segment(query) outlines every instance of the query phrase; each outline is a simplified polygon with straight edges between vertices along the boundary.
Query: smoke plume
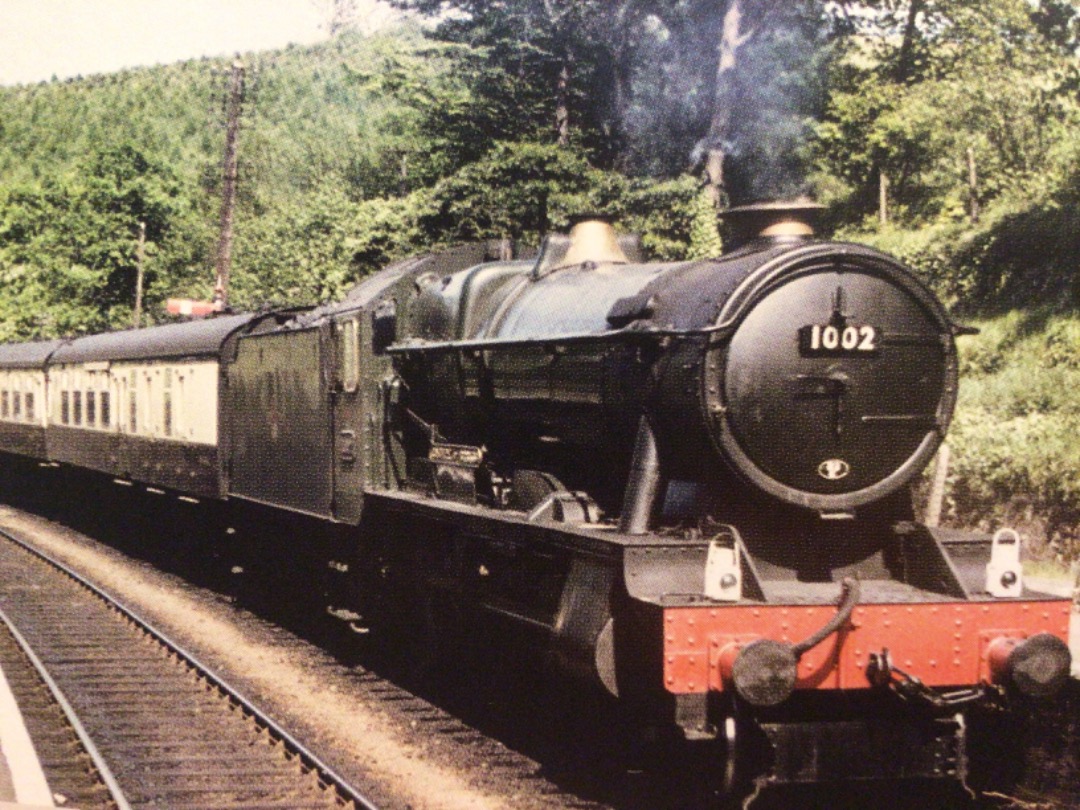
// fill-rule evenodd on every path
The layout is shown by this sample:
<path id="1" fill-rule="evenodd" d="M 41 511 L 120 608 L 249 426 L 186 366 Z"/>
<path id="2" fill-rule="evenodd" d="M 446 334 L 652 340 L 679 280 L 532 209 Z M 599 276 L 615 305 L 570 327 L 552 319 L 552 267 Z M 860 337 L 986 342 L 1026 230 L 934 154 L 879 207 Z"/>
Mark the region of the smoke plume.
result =
<path id="1" fill-rule="evenodd" d="M 640 161 L 636 168 L 647 173 L 667 173 L 692 168 L 719 185 L 731 205 L 769 199 L 790 199 L 807 194 L 807 145 L 809 124 L 817 117 L 823 104 L 830 21 L 821 4 L 786 0 L 700 0 L 680 5 L 685 14 L 668 13 L 655 19 L 654 34 L 636 74 L 633 103 L 628 107 L 624 125 L 632 153 Z"/>

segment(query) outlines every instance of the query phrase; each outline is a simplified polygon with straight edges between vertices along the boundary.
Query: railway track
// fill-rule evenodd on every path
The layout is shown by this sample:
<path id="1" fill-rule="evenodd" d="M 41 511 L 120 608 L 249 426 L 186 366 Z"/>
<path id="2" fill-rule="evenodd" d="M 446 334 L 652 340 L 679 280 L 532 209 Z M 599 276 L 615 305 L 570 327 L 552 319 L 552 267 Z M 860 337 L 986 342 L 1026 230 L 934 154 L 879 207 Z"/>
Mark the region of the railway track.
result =
<path id="1" fill-rule="evenodd" d="M 18 671 L 19 692 L 32 698 L 29 718 L 53 789 L 80 808 L 257 808 L 293 810 L 304 808 L 351 808 L 373 810 L 377 806 L 185 650 L 75 572 L 6 532 L 0 532 L 0 608 L 7 629 L 0 628 L 0 663 Z M 39 678 L 51 684 L 48 696 L 27 672 L 27 662 L 34 662 Z M 63 723 L 57 714 L 60 706 L 68 709 Z"/>
<path id="2" fill-rule="evenodd" d="M 390 665 L 381 646 L 351 632 L 337 619 L 315 618 L 286 598 L 255 604 L 222 591 L 218 574 L 148 552 L 151 527 L 177 523 L 171 511 L 152 524 L 118 527 L 82 520 L 77 510 L 50 513 L 52 522 L 0 504 L 0 545 L 4 529 L 70 566 L 125 601 L 248 694 L 380 806 L 480 810 L 569 808 L 599 810 L 618 805 L 623 788 L 606 755 L 585 741 L 571 747 L 554 736 L 549 700 L 524 699 L 498 676 L 487 673 L 468 687 L 452 672 L 448 689 L 442 672 L 402 686 L 402 672 Z M 81 493 L 71 504 L 96 502 Z M 31 511 L 47 511 L 44 505 L 31 504 Z M 4 583 L 12 577 L 0 566 Z M 38 491 L 30 485 L 18 491 Z"/>
<path id="3" fill-rule="evenodd" d="M 222 752 L 237 747 L 246 752 L 249 748 L 266 747 L 275 749 L 287 747 L 275 741 L 272 733 L 246 723 L 251 735 L 246 742 L 230 743 L 217 731 L 200 731 L 186 721 L 162 719 L 164 707 L 150 713 L 146 730 L 141 731 L 117 723 L 118 728 L 105 724 L 106 736 L 115 739 L 119 754 L 112 755 L 110 745 L 102 745 L 102 750 L 109 753 L 108 762 L 118 761 L 126 764 L 115 766 L 118 778 L 126 786 L 126 772 L 134 772 L 141 794 L 129 793 L 131 807 L 371 807 L 362 797 L 352 798 L 335 788 L 319 789 L 316 800 L 307 803 L 301 798 L 280 799 L 284 794 L 276 787 L 251 796 L 234 796 L 234 800 L 209 791 L 214 787 L 207 781 L 217 770 L 231 767 Z M 100 596 L 96 597 L 69 576 L 62 575 L 35 550 L 33 554 L 11 544 L 0 529 L 0 580 L 4 585 L 0 592 L 0 606 L 25 628 L 40 626 L 40 634 L 47 639 L 58 634 L 58 627 L 66 628 L 64 634 L 77 640 L 67 655 L 72 658 L 89 656 L 88 650 L 104 644 L 110 649 L 109 657 L 122 659 L 125 655 L 108 646 L 110 642 L 99 639 L 97 625 L 124 624 L 131 630 L 131 619 L 120 620 L 117 608 L 107 606 Z M 100 777 L 88 762 L 82 747 L 64 722 L 59 722 L 62 730 L 49 732 L 59 741 L 42 753 L 50 773 L 50 785 L 68 799 L 68 804 L 82 809 L 116 807 L 117 803 L 104 795 Z M 400 707 L 425 737 L 442 736 L 451 742 L 473 748 L 484 745 L 482 735 L 459 723 L 450 720 L 441 712 L 415 699 L 410 699 L 400 690 L 382 681 L 369 671 L 362 680 L 368 698 L 377 702 L 381 694 L 393 707 Z M 710 808 L 712 803 L 703 797 L 700 805 L 676 800 L 681 793 L 679 784 L 655 786 L 645 775 L 632 780 L 631 787 L 617 790 L 618 797 L 608 794 L 613 805 L 625 809 L 672 807 Z M 148 675 L 137 677 L 138 662 L 155 643 L 148 641 L 143 631 L 138 631 L 137 651 L 125 662 L 127 680 L 120 679 L 115 688 L 120 690 L 111 702 L 129 712 L 133 693 L 140 691 L 149 703 L 165 699 L 158 692 L 174 691 Z M 534 781 L 545 794 L 540 804 L 545 807 L 594 808 L 609 804 L 569 795 L 553 786 L 544 788 L 538 776 L 522 775 L 523 766 L 498 764 L 500 759 L 509 756 L 496 746 L 480 758 L 492 764 L 506 782 Z M 1039 791 L 1017 792 L 1017 796 L 993 796 L 977 806 L 986 810 L 1048 810 L 1075 806 L 1068 801 L 1061 801 L 1059 793 L 1039 783 Z M 142 785 L 151 777 L 166 779 L 166 788 L 181 776 L 195 780 L 195 789 L 202 792 L 185 793 L 180 789 L 171 794 L 160 793 L 145 800 L 146 790 Z M 294 763 L 293 772 L 300 772 L 305 784 L 328 780 L 329 768 L 321 770 L 297 754 L 286 754 Z M 234 795 L 238 786 L 269 784 L 269 777 L 250 771 L 246 777 L 237 769 L 225 779 Z M 844 797 L 829 793 L 823 804 L 840 809 L 875 806 L 864 797 Z M 15 644 L 0 626 L 0 664 L 10 676 L 9 660 L 22 654 L 5 652 Z M 187 748 L 185 740 L 172 738 L 183 730 L 187 735 L 216 741 L 210 751 Z M 752 806 L 764 808 L 787 808 L 804 805 L 793 796 L 771 802 L 767 795 Z M 138 735 L 143 735 L 146 746 L 157 745 L 157 755 L 147 755 L 140 766 L 131 749 L 138 748 Z M 201 681 L 194 693 L 219 692 L 212 676 L 209 681 L 189 673 L 180 680 Z M 178 718 L 192 713 L 196 698 L 186 691 L 181 708 L 172 715 Z M 242 700 L 228 699 L 230 717 L 245 716 L 247 711 Z M 510 806 L 538 806 L 535 798 L 525 801 L 518 786 Z M 38 604 L 43 595 L 56 591 L 58 605 L 47 610 Z M 683 773 L 709 764 L 682 761 L 679 767 Z M 154 655 L 172 660 L 183 656 L 168 648 Z M 970 807 L 966 804 L 950 805 L 928 800 L 921 806 Z M 83 599 L 95 604 L 96 618 L 88 618 L 91 607 L 84 606 Z M 85 673 L 72 668 L 72 678 L 77 681 L 86 678 Z M 64 769 L 72 772 L 64 783 L 55 775 Z M 303 658 L 303 649 L 285 653 L 290 658 Z M 81 695 L 82 686 L 75 685 L 71 696 Z M 90 694 L 82 699 L 92 704 L 97 700 Z M 585 795 L 597 795 L 594 785 Z M 35 635 L 27 631 L 28 644 Z M 804 806 L 815 806 L 811 797 Z M 68 590 L 80 593 L 77 600 Z M 94 726 L 86 717 L 88 728 Z M 200 655 L 215 656 L 204 651 Z M 21 610 L 12 609 L 17 603 Z M 31 725 L 40 725 L 31 719 Z"/>

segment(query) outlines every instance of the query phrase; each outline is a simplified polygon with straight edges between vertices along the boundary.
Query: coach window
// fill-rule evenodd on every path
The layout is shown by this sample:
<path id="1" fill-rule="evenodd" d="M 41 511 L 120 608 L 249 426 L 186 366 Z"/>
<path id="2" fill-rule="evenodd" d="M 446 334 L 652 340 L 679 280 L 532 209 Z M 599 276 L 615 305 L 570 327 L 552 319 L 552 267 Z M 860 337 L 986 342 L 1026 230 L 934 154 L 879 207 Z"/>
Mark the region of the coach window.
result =
<path id="1" fill-rule="evenodd" d="M 357 319 L 351 319 L 342 324 L 342 386 L 345 391 L 351 393 L 356 391 L 359 383 L 359 346 L 358 323 Z"/>
<path id="2" fill-rule="evenodd" d="M 185 376 L 184 372 L 178 371 L 176 377 L 176 393 L 174 418 L 177 436 L 190 436 L 192 432 L 188 422 L 188 408 L 186 395 Z"/>
<path id="3" fill-rule="evenodd" d="M 97 418 L 97 407 L 96 392 L 89 389 L 86 393 L 86 425 L 92 427 L 96 426 Z"/>
<path id="4" fill-rule="evenodd" d="M 70 392 L 66 390 L 61 392 L 60 399 L 60 420 L 62 424 L 66 425 L 70 423 Z"/>
<path id="5" fill-rule="evenodd" d="M 145 435 L 152 435 L 159 429 L 153 420 L 155 413 L 154 400 L 157 392 L 153 382 L 154 371 L 148 370 L 143 373 L 140 382 L 140 419 L 144 427 Z"/>
<path id="6" fill-rule="evenodd" d="M 103 428 L 110 427 L 111 416 L 110 403 L 110 391 L 101 391 L 99 396 L 100 402 L 100 423 Z"/>
<path id="7" fill-rule="evenodd" d="M 35 396 L 33 392 L 27 392 L 25 395 L 25 420 L 32 423 L 35 419 Z"/>
<path id="8" fill-rule="evenodd" d="M 76 426 L 82 426 L 82 391 L 72 391 L 72 423 Z"/>
<path id="9" fill-rule="evenodd" d="M 164 369 L 163 400 L 163 432 L 165 436 L 171 436 L 173 432 L 173 412 L 172 389 L 172 370 L 168 368 Z"/>
<path id="10" fill-rule="evenodd" d="M 20 391 L 13 392 L 12 409 L 12 415 L 14 420 L 21 421 L 22 417 L 22 411 L 21 407 L 22 401 L 22 392 Z"/>

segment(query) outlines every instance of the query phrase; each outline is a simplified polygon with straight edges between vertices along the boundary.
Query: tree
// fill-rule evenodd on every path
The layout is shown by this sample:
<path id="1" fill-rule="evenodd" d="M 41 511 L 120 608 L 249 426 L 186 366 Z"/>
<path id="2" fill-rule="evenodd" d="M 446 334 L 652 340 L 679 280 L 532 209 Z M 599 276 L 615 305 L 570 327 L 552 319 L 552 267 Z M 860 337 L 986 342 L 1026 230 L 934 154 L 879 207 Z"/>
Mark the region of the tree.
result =
<path id="1" fill-rule="evenodd" d="M 771 178 L 760 188 L 745 189 L 747 195 L 795 193 L 799 184 L 789 177 L 802 171 L 802 159 L 792 144 L 805 135 L 805 120 L 821 108 L 823 95 L 816 67 L 831 29 L 824 7 L 808 0 L 618 0 L 606 3 L 577 0 L 455 0 L 397 0 L 397 5 L 427 14 L 448 14 L 436 30 L 440 39 L 471 47 L 478 61 L 459 73 L 476 77 L 469 85 L 474 112 L 490 107 L 518 111 L 516 140 L 530 138 L 565 146 L 572 141 L 587 150 L 596 166 L 621 168 L 632 173 L 672 176 L 703 166 L 718 199 L 722 177 L 719 167 L 725 157 L 748 166 L 737 178 Z M 481 125 L 490 136 L 486 146 L 511 134 Z"/>
<path id="2" fill-rule="evenodd" d="M 427 230 L 444 235 L 447 241 L 504 238 L 535 243 L 553 227 L 566 228 L 571 215 L 585 211 L 609 211 L 620 194 L 611 184 L 618 180 L 592 167 L 582 153 L 550 144 L 499 142 L 486 157 L 473 163 L 439 183 L 432 192 L 436 213 L 426 221 Z"/>
<path id="3" fill-rule="evenodd" d="M 343 296 L 354 279 L 353 252 L 350 245 L 352 226 L 359 205 L 349 199 L 340 186 L 328 182 L 303 195 L 297 195 L 279 207 L 274 216 L 256 217 L 247 221 L 237 243 L 237 270 L 232 279 L 231 299 L 236 309 L 256 309 L 267 304 L 286 305 L 331 301 Z"/>
<path id="4" fill-rule="evenodd" d="M 192 265 L 191 237 L 198 229 L 189 218 L 177 181 L 166 169 L 149 161 L 134 145 L 124 142 L 90 152 L 72 174 L 10 189 L 0 200 L 0 268 L 22 311 L 9 322 L 24 336 L 52 336 L 98 330 L 130 323 L 135 291 L 136 249 L 140 223 L 146 223 L 147 253 L 151 256 L 146 283 L 152 289 L 163 280 L 182 284 Z"/>
<path id="5" fill-rule="evenodd" d="M 610 4 L 594 0 L 467 0 L 443 4 L 430 0 L 395 0 L 394 5 L 427 14 L 442 15 L 435 37 L 457 47 L 447 53 L 454 62 L 454 72 L 468 92 L 470 106 L 451 111 L 463 117 L 441 116 L 438 108 L 430 108 L 433 130 L 440 124 L 473 130 L 473 141 L 483 144 L 481 152 L 500 140 L 534 140 L 568 146 L 573 142 L 588 149 L 601 164 L 612 162 L 612 147 L 617 141 L 616 123 L 612 111 L 615 92 L 612 56 L 602 33 L 610 24 Z"/>
<path id="6" fill-rule="evenodd" d="M 1030 3 L 1025 0 L 990 0 L 977 4 L 946 0 L 929 3 L 916 0 L 901 4 L 883 3 L 880 14 L 858 14 L 858 38 L 852 40 L 851 57 L 838 64 L 832 75 L 833 89 L 826 117 L 817 128 L 816 146 L 819 166 L 846 186 L 843 196 L 859 214 L 869 214 L 876 206 L 879 176 L 888 177 L 892 208 L 904 220 L 915 222 L 964 217 L 970 192 L 967 157 L 970 149 L 979 167 L 979 200 L 984 203 L 1008 193 L 1025 193 L 1063 176 L 1073 159 L 1066 145 L 1080 120 L 1075 90 L 1080 72 L 1075 56 L 1063 50 L 1062 25 L 1043 25 L 1048 10 L 1059 9 L 1058 3 Z"/>

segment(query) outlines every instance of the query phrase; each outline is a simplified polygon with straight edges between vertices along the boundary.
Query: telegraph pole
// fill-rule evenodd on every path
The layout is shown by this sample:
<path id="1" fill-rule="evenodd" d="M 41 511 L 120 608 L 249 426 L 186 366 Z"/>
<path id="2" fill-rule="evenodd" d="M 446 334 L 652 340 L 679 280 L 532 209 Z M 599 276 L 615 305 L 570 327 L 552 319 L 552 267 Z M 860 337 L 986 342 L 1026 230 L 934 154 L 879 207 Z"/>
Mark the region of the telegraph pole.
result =
<path id="1" fill-rule="evenodd" d="M 238 171 L 237 144 L 245 86 L 245 68 L 238 59 L 232 65 L 229 83 L 225 147 L 223 165 L 223 182 L 220 221 L 220 233 L 216 261 L 216 280 L 213 298 L 214 310 L 221 311 L 228 307 L 228 288 L 233 240 L 233 219 Z"/>
<path id="2" fill-rule="evenodd" d="M 978 223 L 980 214 L 978 194 L 978 177 L 975 150 L 970 146 L 967 150 L 970 219 L 973 224 Z"/>
<path id="3" fill-rule="evenodd" d="M 137 260 L 135 302 L 133 316 L 133 327 L 137 329 L 141 326 L 142 302 L 143 294 L 146 227 L 145 221 L 140 221 L 136 256 Z"/>
<path id="4" fill-rule="evenodd" d="M 879 172 L 879 224 L 882 228 L 888 224 L 888 200 L 889 182 L 888 177 L 882 168 Z"/>

